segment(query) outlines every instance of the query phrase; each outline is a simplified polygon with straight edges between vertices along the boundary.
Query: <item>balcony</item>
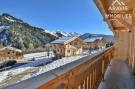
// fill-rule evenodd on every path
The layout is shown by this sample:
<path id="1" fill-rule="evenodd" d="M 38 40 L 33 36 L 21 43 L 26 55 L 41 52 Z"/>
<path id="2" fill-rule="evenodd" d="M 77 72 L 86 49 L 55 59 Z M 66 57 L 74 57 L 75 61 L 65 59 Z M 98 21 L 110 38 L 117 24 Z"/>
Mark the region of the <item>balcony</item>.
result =
<path id="1" fill-rule="evenodd" d="M 123 61 L 115 61 L 113 59 L 108 67 L 106 72 L 104 76 L 104 81 L 100 82 L 102 83 L 100 84 L 98 89 L 135 89 L 133 77 L 130 70 L 127 62 Z"/>
<path id="2" fill-rule="evenodd" d="M 92 56 L 87 56 L 78 60 L 68 64 L 60 67 L 53 70 L 37 76 L 23 81 L 16 84 L 10 85 L 1 89 L 135 89 L 134 85 L 133 76 L 131 73 L 131 71 L 129 68 L 128 63 L 127 61 L 115 60 L 114 57 L 114 47 L 111 47 L 107 49 L 100 52 L 96 54 L 90 55 Z"/>
<path id="3" fill-rule="evenodd" d="M 131 17 L 125 19 L 116 17 L 114 16 L 109 17 L 109 13 L 111 13 L 110 9 L 108 10 L 109 5 L 113 5 L 111 1 L 114 1 L 112 0 L 95 0 L 96 5 L 100 11 L 104 18 L 104 19 L 107 23 L 114 34 L 115 40 L 114 46 L 100 52 L 96 54 L 82 58 L 81 59 L 68 64 L 55 69 L 37 76 L 23 81 L 16 84 L 10 85 L 2 89 L 135 89 L 135 79 L 133 75 L 135 72 L 135 21 L 135 16 L 133 12 L 135 11 L 134 7 L 135 5 L 135 1 L 133 0 L 121 0 L 126 2 L 122 2 L 128 7 L 128 10 L 120 11 L 115 11 L 115 14 L 126 13 L 133 15 L 132 19 Z M 120 3 L 121 4 L 120 0 L 115 0 L 114 4 L 117 2 L 119 6 Z M 108 17 L 106 17 L 106 14 L 108 14 Z"/>

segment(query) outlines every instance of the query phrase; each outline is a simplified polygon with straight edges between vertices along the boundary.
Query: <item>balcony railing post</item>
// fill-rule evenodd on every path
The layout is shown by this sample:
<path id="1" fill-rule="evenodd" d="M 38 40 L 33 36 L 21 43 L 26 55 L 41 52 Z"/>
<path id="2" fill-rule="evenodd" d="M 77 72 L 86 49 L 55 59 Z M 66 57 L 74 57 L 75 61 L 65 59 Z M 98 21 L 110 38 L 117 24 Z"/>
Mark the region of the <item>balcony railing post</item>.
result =
<path id="1" fill-rule="evenodd" d="M 109 53 L 109 58 L 108 56 L 109 62 L 109 66 L 111 66 L 110 61 L 111 63 L 111 57 L 112 53 Z"/>
<path id="2" fill-rule="evenodd" d="M 53 80 L 50 81 L 52 82 L 45 83 L 43 87 L 39 88 L 36 89 L 79 89 L 77 88 L 82 89 L 97 89 L 98 86 L 101 80 L 105 81 L 104 76 L 105 72 L 109 63 L 110 62 L 112 57 L 113 57 L 113 52 L 114 52 L 112 48 L 109 48 L 93 57 L 89 60 L 88 58 L 87 61 L 84 62 L 67 72 Z"/>
<path id="3" fill-rule="evenodd" d="M 104 77 L 105 65 L 105 60 L 103 55 L 102 62 L 102 79 L 104 82 Z"/>
<path id="4" fill-rule="evenodd" d="M 68 80 L 68 89 L 74 89 L 73 86 L 75 81 L 73 80 L 75 80 L 73 76 L 73 72 L 71 72 L 69 77 Z"/>

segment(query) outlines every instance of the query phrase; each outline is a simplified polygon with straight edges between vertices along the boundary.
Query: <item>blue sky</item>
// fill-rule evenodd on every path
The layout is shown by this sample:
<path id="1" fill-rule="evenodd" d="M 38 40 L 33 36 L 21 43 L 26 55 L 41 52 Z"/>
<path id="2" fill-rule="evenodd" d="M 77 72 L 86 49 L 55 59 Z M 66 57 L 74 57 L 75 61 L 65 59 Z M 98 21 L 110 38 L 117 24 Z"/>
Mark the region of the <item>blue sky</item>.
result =
<path id="1" fill-rule="evenodd" d="M 8 13 L 16 17 L 21 19 L 26 22 L 34 26 L 40 27 L 46 29 L 53 30 L 57 30 L 69 32 L 89 33 L 108 34 L 112 34 L 107 25 L 103 20 L 103 18 L 98 10 L 95 5 L 93 1 L 94 0 L 0 0 L 0 14 L 4 13 Z"/>

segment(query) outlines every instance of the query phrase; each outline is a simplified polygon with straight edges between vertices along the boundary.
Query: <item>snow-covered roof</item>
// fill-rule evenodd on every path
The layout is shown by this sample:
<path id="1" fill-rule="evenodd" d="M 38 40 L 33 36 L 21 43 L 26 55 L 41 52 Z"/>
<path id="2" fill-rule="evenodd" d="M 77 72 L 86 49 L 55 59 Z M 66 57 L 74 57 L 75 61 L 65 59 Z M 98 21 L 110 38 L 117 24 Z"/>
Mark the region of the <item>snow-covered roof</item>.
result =
<path id="1" fill-rule="evenodd" d="M 13 50 L 18 52 L 22 52 L 22 50 L 11 47 L 3 47 L 5 48 L 1 48 L 0 51 L 2 51 L 6 49 Z"/>
<path id="2" fill-rule="evenodd" d="M 92 38 L 88 38 L 83 41 L 86 42 L 94 42 L 96 40 L 102 40 L 104 38 L 102 37 L 94 37 Z"/>
<path id="3" fill-rule="evenodd" d="M 62 37 L 50 43 L 57 44 L 65 44 L 70 42 L 76 39 L 77 38 L 79 37 L 76 36 L 74 37 Z"/>

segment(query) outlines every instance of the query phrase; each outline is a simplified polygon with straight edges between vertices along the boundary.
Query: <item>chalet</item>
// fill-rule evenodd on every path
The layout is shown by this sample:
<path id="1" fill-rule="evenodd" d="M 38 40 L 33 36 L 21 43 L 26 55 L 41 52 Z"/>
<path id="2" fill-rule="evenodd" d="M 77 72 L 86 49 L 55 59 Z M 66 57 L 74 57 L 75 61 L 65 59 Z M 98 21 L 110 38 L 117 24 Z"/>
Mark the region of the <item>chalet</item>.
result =
<path id="1" fill-rule="evenodd" d="M 99 39 L 97 39 L 97 43 L 99 48 L 105 48 L 107 43 L 109 42 L 104 38 L 103 37 L 99 37 Z"/>
<path id="2" fill-rule="evenodd" d="M 11 47 L 3 47 L 5 48 L 1 48 L 0 51 L 0 61 L 11 60 L 9 59 L 14 60 L 19 60 L 23 58 L 23 54 L 21 50 Z"/>
<path id="3" fill-rule="evenodd" d="M 84 42 L 78 37 L 64 37 L 60 38 L 52 42 L 53 51 L 54 49 L 58 55 L 59 54 L 63 56 L 67 56 L 82 55 L 83 53 L 83 48 Z"/>
<path id="4" fill-rule="evenodd" d="M 91 38 L 88 38 L 83 41 L 86 43 L 84 46 L 85 49 L 94 48 L 96 47 L 101 48 L 105 48 L 106 44 L 107 44 L 107 40 L 105 38 L 101 37 L 95 37 Z"/>

